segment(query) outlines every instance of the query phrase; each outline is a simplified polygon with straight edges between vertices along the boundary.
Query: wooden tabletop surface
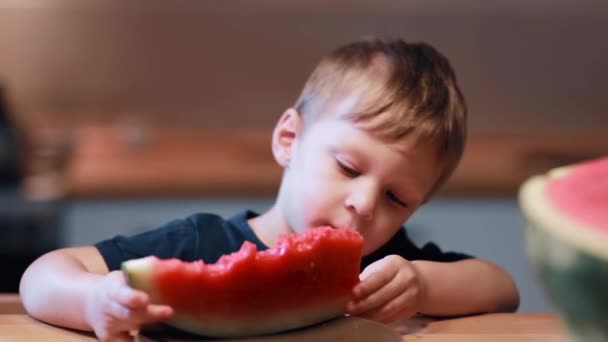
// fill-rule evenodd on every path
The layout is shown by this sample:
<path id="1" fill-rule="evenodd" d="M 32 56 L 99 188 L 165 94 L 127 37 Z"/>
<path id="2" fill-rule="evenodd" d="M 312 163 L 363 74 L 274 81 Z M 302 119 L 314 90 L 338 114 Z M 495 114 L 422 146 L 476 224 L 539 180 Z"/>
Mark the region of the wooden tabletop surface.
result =
<path id="1" fill-rule="evenodd" d="M 438 320 L 420 317 L 393 324 L 391 328 L 401 335 L 401 341 L 446 342 L 466 342 L 486 341 L 499 342 L 506 341 L 531 342 L 536 341 L 543 342 L 556 341 L 565 342 L 570 341 L 566 334 L 560 321 L 557 316 L 547 313 L 519 313 L 511 314 L 488 314 L 465 317 Z M 59 341 L 96 341 L 92 334 L 79 332 L 46 324 L 32 318 L 25 313 L 17 295 L 0 295 L 0 341 L 46 341 L 50 342 Z M 143 337 L 140 341 L 151 341 Z M 375 338 L 374 342 L 383 342 Z"/>

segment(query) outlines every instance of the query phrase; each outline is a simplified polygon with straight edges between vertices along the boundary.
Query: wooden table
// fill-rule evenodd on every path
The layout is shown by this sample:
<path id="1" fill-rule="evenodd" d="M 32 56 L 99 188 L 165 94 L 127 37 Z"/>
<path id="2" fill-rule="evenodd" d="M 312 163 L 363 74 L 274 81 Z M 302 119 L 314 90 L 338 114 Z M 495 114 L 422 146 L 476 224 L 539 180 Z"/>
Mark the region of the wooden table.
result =
<path id="1" fill-rule="evenodd" d="M 436 320 L 425 318 L 416 318 L 394 324 L 392 327 L 402 334 L 402 341 L 447 342 L 505 342 L 509 341 L 530 342 L 553 342 L 558 341 L 562 342 L 572 341 L 567 335 L 558 317 L 554 314 L 542 313 L 517 313 L 511 314 L 506 313 L 502 314 L 487 314 L 474 316 Z"/>
<path id="2" fill-rule="evenodd" d="M 393 324 L 391 328 L 400 333 L 402 341 L 441 342 L 484 342 L 488 341 L 495 342 L 517 341 L 522 342 L 551 342 L 555 341 L 566 342 L 570 340 L 565 333 L 559 320 L 554 314 L 537 314 L 518 313 L 514 314 L 491 314 L 439 320 L 420 317 Z M 25 314 L 17 295 L 0 295 L 0 341 L 46 341 L 51 342 L 92 341 L 96 340 L 92 334 L 79 332 L 49 325 L 36 320 Z M 377 340 L 373 342 L 383 342 Z"/>

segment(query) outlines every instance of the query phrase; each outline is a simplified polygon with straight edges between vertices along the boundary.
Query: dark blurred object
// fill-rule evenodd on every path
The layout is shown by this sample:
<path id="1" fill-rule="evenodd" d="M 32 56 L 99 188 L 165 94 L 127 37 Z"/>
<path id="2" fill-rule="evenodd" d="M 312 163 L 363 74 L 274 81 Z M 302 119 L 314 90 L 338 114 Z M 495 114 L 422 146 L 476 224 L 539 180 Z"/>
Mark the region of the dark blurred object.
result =
<path id="1" fill-rule="evenodd" d="M 17 135 L 10 119 L 8 104 L 2 88 L 0 86 L 0 186 L 10 185 L 14 185 L 20 182 L 22 175 L 21 163 Z"/>
<path id="2" fill-rule="evenodd" d="M 33 201 L 23 197 L 21 189 L 21 183 L 24 177 L 21 140 L 16 126 L 12 120 L 8 101 L 2 88 L 0 86 L 0 267 L 2 274 L 0 281 L 0 292 L 17 292 L 21 275 L 30 263 L 45 252 L 58 247 L 60 213 L 61 203 L 57 201 Z"/>
<path id="3" fill-rule="evenodd" d="M 20 278 L 26 267 L 39 256 L 46 252 L 59 247 L 60 225 L 62 203 L 55 201 L 33 201 L 24 199 L 17 190 L 1 189 L 0 194 L 0 268 L 2 272 L 0 279 L 0 292 L 17 292 Z"/>

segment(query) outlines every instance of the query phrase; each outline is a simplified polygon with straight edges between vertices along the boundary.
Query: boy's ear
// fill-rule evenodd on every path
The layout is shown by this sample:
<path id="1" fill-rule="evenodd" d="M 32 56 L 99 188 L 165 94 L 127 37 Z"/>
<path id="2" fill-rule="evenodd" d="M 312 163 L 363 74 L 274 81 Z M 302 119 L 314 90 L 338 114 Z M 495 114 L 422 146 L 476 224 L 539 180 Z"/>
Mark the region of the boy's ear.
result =
<path id="1" fill-rule="evenodd" d="M 302 122 L 300 113 L 295 108 L 288 108 L 280 117 L 274 129 L 272 139 L 272 151 L 276 161 L 284 168 L 288 166 L 291 159 L 296 139 L 300 133 Z"/>

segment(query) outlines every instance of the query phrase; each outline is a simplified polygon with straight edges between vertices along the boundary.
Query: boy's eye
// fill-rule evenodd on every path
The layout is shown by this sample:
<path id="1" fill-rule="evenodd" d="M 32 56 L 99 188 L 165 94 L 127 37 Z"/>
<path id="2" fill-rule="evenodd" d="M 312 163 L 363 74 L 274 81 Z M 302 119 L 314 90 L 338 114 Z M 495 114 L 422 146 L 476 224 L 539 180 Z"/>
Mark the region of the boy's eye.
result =
<path id="1" fill-rule="evenodd" d="M 356 177 L 360 175 L 360 172 L 349 167 L 337 160 L 337 163 L 341 171 L 346 175 L 350 177 Z"/>
<path id="2" fill-rule="evenodd" d="M 386 195 L 389 199 L 397 204 L 402 207 L 407 207 L 407 203 L 406 203 L 396 196 L 393 192 L 389 191 L 386 191 Z"/>

